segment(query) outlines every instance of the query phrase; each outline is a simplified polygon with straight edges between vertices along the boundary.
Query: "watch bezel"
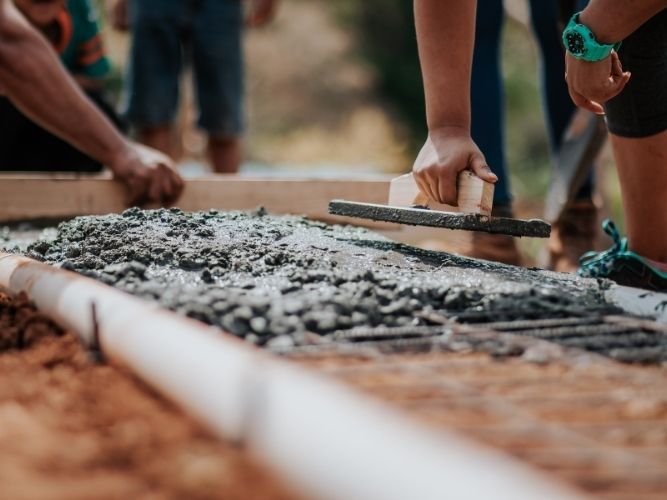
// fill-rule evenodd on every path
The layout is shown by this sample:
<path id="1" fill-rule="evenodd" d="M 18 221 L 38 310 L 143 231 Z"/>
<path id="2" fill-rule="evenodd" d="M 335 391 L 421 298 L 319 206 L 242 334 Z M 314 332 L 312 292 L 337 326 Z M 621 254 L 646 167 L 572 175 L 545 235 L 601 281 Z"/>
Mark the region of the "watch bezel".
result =
<path id="1" fill-rule="evenodd" d="M 563 43 L 567 53 L 576 58 L 589 62 L 597 62 L 606 59 L 610 55 L 613 50 L 617 50 L 622 46 L 620 42 L 616 44 L 602 44 L 596 39 L 595 35 L 586 25 L 582 24 L 579 20 L 580 13 L 576 13 L 571 19 L 563 33 Z M 581 47 L 576 46 L 578 41 Z M 574 38 L 578 38 L 575 42 Z"/>

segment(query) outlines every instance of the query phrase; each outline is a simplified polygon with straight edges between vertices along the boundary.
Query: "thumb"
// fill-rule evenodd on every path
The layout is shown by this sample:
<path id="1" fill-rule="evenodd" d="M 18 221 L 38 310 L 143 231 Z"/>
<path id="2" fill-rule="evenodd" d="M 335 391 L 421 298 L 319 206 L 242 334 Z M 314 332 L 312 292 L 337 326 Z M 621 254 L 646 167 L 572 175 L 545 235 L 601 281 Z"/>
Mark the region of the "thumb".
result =
<path id="1" fill-rule="evenodd" d="M 492 183 L 496 183 L 498 181 L 498 177 L 492 171 L 488 165 L 484 156 L 480 153 L 473 153 L 469 161 L 469 165 L 473 172 L 479 177 L 485 181 Z"/>
<path id="2" fill-rule="evenodd" d="M 623 69 L 618 54 L 614 51 L 613 50 L 611 54 L 612 70 L 612 75 L 615 76 L 621 76 L 623 73 Z"/>
<path id="3" fill-rule="evenodd" d="M 611 55 L 612 65 L 612 72 L 611 77 L 613 82 L 617 88 L 619 93 L 621 92 L 631 78 L 631 72 L 624 72 L 620 59 L 617 53 L 614 50 Z"/>

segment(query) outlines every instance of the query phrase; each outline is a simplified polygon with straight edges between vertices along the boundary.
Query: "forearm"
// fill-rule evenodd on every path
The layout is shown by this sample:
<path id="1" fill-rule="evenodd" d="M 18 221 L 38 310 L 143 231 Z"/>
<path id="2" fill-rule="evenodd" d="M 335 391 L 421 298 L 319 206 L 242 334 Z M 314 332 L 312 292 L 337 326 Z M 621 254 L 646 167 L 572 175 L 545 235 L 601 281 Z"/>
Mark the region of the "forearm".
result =
<path id="1" fill-rule="evenodd" d="M 415 15 L 420 57 L 424 83 L 427 113 L 428 130 L 443 129 L 451 127 L 470 130 L 470 84 L 475 25 L 476 0 L 415 0 Z"/>
<path id="2" fill-rule="evenodd" d="M 580 21 L 591 29 L 600 43 L 615 43 L 623 40 L 656 14 L 667 7 L 667 0 L 592 0 L 581 15 Z"/>
<path id="3" fill-rule="evenodd" d="M 47 129 L 103 163 L 110 165 L 127 147 L 127 143 L 106 118 L 87 98 L 59 62 L 55 53 L 45 40 L 30 26 L 8 0 L 1 0 L 0 7 L 0 80 L 6 94 L 22 112 Z"/>

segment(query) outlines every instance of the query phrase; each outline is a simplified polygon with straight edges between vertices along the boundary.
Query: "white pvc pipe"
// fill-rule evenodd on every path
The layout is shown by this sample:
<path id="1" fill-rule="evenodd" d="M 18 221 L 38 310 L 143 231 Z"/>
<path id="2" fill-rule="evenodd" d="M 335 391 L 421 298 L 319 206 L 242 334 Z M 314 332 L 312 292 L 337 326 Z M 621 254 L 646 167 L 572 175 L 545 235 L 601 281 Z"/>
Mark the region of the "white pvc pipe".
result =
<path id="1" fill-rule="evenodd" d="M 632 314 L 649 317 L 662 324 L 667 324 L 667 294 L 655 292 L 634 288 L 622 286 L 612 286 L 606 293 L 607 299 Z"/>
<path id="2" fill-rule="evenodd" d="M 26 292 L 39 308 L 63 326 L 77 332 L 85 342 L 92 342 L 96 324 L 103 353 L 129 366 L 143 379 L 223 437 L 247 442 L 266 462 L 311 498 L 330 500 L 386 500 L 501 499 L 522 500 L 579 498 L 573 492 L 506 456 L 471 443 L 453 434 L 424 428 L 396 411 L 359 395 L 346 387 L 266 354 L 199 322 L 187 319 L 92 280 L 21 257 L 0 253 L 0 286 L 12 293 Z"/>

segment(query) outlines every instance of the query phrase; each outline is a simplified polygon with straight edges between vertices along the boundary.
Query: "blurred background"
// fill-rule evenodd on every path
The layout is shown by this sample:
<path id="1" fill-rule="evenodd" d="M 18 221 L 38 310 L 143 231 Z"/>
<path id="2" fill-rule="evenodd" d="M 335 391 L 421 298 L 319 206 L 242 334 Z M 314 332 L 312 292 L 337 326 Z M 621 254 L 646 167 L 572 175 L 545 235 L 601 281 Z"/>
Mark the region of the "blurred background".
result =
<path id="1" fill-rule="evenodd" d="M 410 169 L 415 155 L 425 138 L 424 107 L 412 12 L 412 2 L 404 0 L 282 0 L 277 19 L 264 28 L 248 30 L 246 34 L 248 128 L 245 142 L 246 159 L 242 172 L 251 173 L 326 175 L 364 175 L 376 173 L 403 173 Z M 527 24 L 527 0 L 506 0 L 507 20 L 504 33 L 503 68 L 506 84 L 508 154 L 518 215 L 525 217 L 539 216 L 551 173 L 546 129 L 539 94 L 537 49 Z M 191 125 L 194 119 L 189 90 L 181 111 L 181 163 L 186 173 L 198 174 L 205 171 L 203 138 Z M 605 210 L 622 225 L 619 191 L 608 147 L 600 160 L 601 195 L 605 202 Z M 106 29 L 108 49 L 116 66 L 109 90 L 118 99 L 128 46 L 127 36 Z"/>

